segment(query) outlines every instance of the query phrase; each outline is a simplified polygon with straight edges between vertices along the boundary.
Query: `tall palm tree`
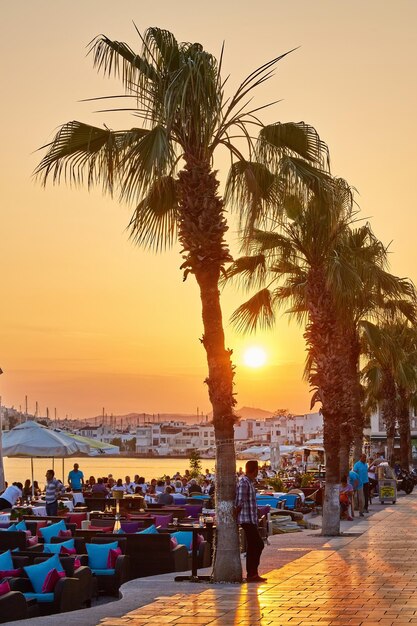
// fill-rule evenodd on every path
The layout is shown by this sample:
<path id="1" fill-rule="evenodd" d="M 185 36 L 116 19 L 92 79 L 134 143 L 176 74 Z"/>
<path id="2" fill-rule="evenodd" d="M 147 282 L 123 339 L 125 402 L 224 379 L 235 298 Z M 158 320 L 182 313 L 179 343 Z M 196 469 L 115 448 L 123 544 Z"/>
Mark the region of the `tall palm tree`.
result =
<path id="1" fill-rule="evenodd" d="M 264 127 L 249 104 L 252 90 L 271 77 L 274 66 L 283 56 L 275 58 L 250 74 L 231 97 L 225 97 L 225 81 L 221 76 L 221 64 L 198 43 L 178 43 L 171 32 L 150 27 L 143 36 L 141 53 L 137 54 L 126 44 L 101 36 L 90 44 L 95 66 L 108 75 L 114 74 L 122 78 L 127 97 L 132 101 L 131 111 L 141 125 L 128 130 L 114 131 L 73 121 L 64 125 L 51 143 L 37 170 L 45 181 L 50 178 L 57 182 L 64 180 L 86 185 L 101 184 L 105 192 L 117 191 L 121 200 L 134 202 L 136 206 L 130 224 L 132 238 L 138 245 L 159 250 L 172 244 L 178 238 L 182 247 L 184 280 L 191 273 L 199 284 L 204 332 L 201 341 L 206 353 L 208 367 L 207 386 L 212 407 L 216 441 L 217 544 L 213 572 L 213 580 L 240 581 L 241 575 L 237 529 L 234 517 L 235 477 L 233 368 L 230 350 L 226 349 L 219 292 L 219 278 L 231 257 L 225 238 L 227 227 L 224 200 L 218 193 L 217 173 L 212 166 L 216 148 L 224 147 L 245 171 L 247 161 L 240 150 L 246 141 L 249 161 L 254 150 L 251 132 L 251 125 L 261 128 L 272 153 L 288 156 L 288 168 L 298 154 L 316 164 L 325 160 L 326 150 L 314 130 L 304 124 L 280 124 Z"/>
<path id="2" fill-rule="evenodd" d="M 234 312 L 233 321 L 241 330 L 252 330 L 258 325 L 272 326 L 275 310 L 285 302 L 291 302 L 290 312 L 306 325 L 304 334 L 308 350 L 306 375 L 314 391 L 312 402 L 320 401 L 324 420 L 324 443 L 326 454 L 326 485 L 323 518 L 323 534 L 336 536 L 340 531 L 339 498 L 340 466 L 340 442 L 341 424 L 350 411 L 344 388 L 348 372 L 345 335 L 342 320 L 343 294 L 360 281 L 353 265 L 339 254 L 340 241 L 346 238 L 352 218 L 352 195 L 345 181 L 323 177 L 321 172 L 315 191 L 311 188 L 307 191 L 300 186 L 298 195 L 288 195 L 284 200 L 281 214 L 278 218 L 275 230 L 252 230 L 248 246 L 252 254 L 237 260 L 228 271 L 228 277 L 241 276 L 249 287 L 262 287 L 257 293 Z"/>
<path id="3" fill-rule="evenodd" d="M 411 321 L 415 321 L 415 292 L 413 284 L 407 279 L 397 277 L 388 271 L 388 249 L 375 237 L 368 223 L 360 228 L 351 229 L 339 248 L 339 256 L 349 258 L 360 278 L 357 288 L 346 293 L 343 320 L 348 351 L 349 378 L 346 382 L 345 388 L 350 400 L 350 410 L 341 449 L 342 474 L 347 472 L 351 444 L 353 443 L 353 460 L 358 460 L 363 450 L 363 432 L 365 421 L 363 406 L 364 394 L 360 379 L 361 333 L 361 322 L 366 319 L 371 320 L 379 320 L 388 313 L 402 317 Z"/>

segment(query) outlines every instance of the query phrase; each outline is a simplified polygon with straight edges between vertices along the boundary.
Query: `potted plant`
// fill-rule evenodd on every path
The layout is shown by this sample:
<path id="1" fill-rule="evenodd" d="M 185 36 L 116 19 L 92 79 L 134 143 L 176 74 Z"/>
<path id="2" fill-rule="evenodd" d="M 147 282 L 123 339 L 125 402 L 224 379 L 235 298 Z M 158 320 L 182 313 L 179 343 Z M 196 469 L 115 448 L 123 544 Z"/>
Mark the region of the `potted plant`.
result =
<path id="1" fill-rule="evenodd" d="M 58 506 L 58 514 L 59 516 L 63 516 L 67 515 L 70 511 L 63 501 L 59 501 Z"/>

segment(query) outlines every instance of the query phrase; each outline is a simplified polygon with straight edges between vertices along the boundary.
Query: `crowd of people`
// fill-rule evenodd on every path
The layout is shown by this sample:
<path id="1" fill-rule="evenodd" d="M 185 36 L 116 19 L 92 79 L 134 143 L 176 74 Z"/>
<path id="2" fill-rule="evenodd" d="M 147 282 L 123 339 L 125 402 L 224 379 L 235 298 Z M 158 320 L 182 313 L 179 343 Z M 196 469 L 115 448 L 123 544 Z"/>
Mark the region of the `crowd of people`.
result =
<path id="1" fill-rule="evenodd" d="M 178 472 L 173 476 L 166 476 L 160 479 L 153 478 L 149 481 L 138 474 L 134 475 L 133 481 L 129 475 L 115 479 L 112 474 L 102 477 L 91 476 L 85 480 L 84 474 L 76 462 L 68 475 L 68 487 L 55 477 L 54 470 L 48 470 L 46 474 L 45 493 L 47 515 L 55 515 L 59 498 L 68 492 L 77 493 L 83 492 L 86 496 L 111 497 L 113 491 L 120 491 L 128 495 L 142 495 L 147 503 L 172 504 L 192 495 L 202 495 L 213 496 L 215 487 L 214 476 L 207 468 L 204 474 L 196 478 L 191 475 L 190 470 L 186 470 L 182 475 Z M 26 479 L 25 484 L 16 482 L 6 488 L 4 492 L 0 494 L 0 511 L 10 508 L 20 501 L 23 502 L 42 495 L 37 480 L 32 485 L 30 479 Z"/>

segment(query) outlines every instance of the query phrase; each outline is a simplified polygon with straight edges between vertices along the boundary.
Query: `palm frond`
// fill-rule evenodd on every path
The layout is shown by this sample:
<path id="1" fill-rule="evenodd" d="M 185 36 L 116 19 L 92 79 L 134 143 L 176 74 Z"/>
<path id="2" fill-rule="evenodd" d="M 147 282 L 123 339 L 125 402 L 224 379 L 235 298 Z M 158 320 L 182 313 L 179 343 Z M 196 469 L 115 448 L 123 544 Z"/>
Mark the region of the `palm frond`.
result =
<path id="1" fill-rule="evenodd" d="M 130 147 L 144 138 L 149 131 L 136 128 L 125 131 L 112 131 L 106 128 L 99 128 L 76 121 L 71 121 L 61 127 L 51 143 L 45 145 L 40 149 L 49 148 L 35 171 L 35 176 L 41 177 L 44 184 L 50 176 L 55 184 L 61 180 L 78 185 L 87 182 L 88 187 L 101 181 L 104 189 L 112 193 L 120 175 L 120 168 L 127 151 Z"/>
<path id="2" fill-rule="evenodd" d="M 258 288 L 265 283 L 267 271 L 264 255 L 260 254 L 258 255 L 241 257 L 235 260 L 228 268 L 225 275 L 225 281 L 229 282 L 236 278 L 238 283 L 242 285 L 247 289 L 254 288 Z"/>
<path id="3" fill-rule="evenodd" d="M 290 122 L 288 123 L 277 123 L 266 126 L 260 131 L 258 141 L 258 149 L 263 161 L 268 162 L 280 160 L 286 154 L 294 155 L 311 162 L 312 165 L 317 166 L 321 169 L 329 171 L 329 153 L 327 145 L 320 138 L 316 130 L 311 126 L 303 122 L 296 123 Z"/>
<path id="4" fill-rule="evenodd" d="M 169 175 L 177 160 L 172 143 L 168 135 L 167 129 L 163 126 L 157 125 L 145 134 L 141 139 L 131 146 L 127 152 L 123 161 L 123 168 L 121 189 L 123 198 L 129 201 L 138 199 L 142 193 L 145 193 L 155 179 L 159 177 Z"/>
<path id="5" fill-rule="evenodd" d="M 274 325 L 275 318 L 272 301 L 272 295 L 269 289 L 262 289 L 251 298 L 236 309 L 232 315 L 230 320 L 232 324 L 238 332 L 248 333 L 253 332 L 258 328 L 270 328 Z"/>
<path id="6" fill-rule="evenodd" d="M 165 176 L 155 179 L 148 192 L 147 196 L 139 203 L 134 212 L 128 227 L 132 239 L 137 245 L 157 251 L 171 247 L 176 240 L 177 232 L 177 219 L 178 203 L 175 180 L 170 176 Z"/>
<path id="7" fill-rule="evenodd" d="M 121 78 L 125 86 L 128 91 L 137 91 L 132 87 L 138 81 L 139 75 L 147 81 L 157 82 L 158 78 L 158 73 L 151 63 L 141 55 L 136 54 L 127 44 L 117 41 L 113 41 L 104 35 L 100 35 L 90 42 L 88 51 L 93 57 L 93 66 L 108 76 L 114 75 Z"/>

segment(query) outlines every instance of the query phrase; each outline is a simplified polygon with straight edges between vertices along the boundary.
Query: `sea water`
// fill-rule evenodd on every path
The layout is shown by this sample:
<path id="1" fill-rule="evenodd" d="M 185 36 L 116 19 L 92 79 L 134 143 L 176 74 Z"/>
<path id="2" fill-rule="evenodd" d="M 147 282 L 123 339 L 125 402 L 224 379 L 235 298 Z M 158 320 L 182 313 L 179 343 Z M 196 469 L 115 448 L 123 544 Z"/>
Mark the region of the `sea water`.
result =
<path id="1" fill-rule="evenodd" d="M 74 463 L 78 463 L 85 480 L 92 476 L 96 477 L 112 475 L 116 481 L 120 477 L 123 481 L 127 475 L 133 480 L 134 475 L 143 476 L 147 482 L 154 478 L 158 479 L 166 475 L 172 476 L 178 472 L 182 474 L 189 468 L 189 460 L 185 458 L 133 458 L 101 455 L 97 457 L 83 457 L 77 458 L 73 457 L 64 459 L 38 458 L 33 458 L 34 480 L 37 480 L 41 489 L 44 487 L 46 471 L 52 467 L 55 471 L 55 476 L 67 484 L 68 472 L 72 470 Z M 24 483 L 27 478 L 31 479 L 31 464 L 29 458 L 12 458 L 4 457 L 5 478 L 9 484 L 16 481 Z M 203 474 L 207 468 L 212 474 L 215 470 L 215 459 L 201 459 Z M 238 460 L 235 468 L 244 467 L 245 461 Z"/>

